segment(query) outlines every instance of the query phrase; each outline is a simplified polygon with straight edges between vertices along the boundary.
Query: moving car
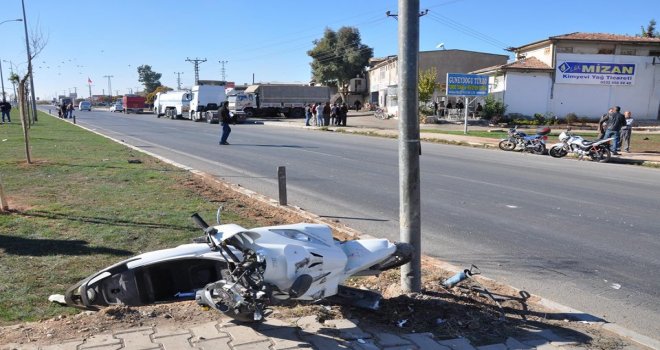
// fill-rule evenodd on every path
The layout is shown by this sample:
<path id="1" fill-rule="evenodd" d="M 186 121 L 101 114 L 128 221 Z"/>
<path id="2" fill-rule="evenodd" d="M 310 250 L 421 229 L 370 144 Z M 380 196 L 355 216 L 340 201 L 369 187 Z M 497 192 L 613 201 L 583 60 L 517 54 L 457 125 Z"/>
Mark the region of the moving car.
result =
<path id="1" fill-rule="evenodd" d="M 81 101 L 79 104 L 79 110 L 82 111 L 84 110 L 91 111 L 91 106 L 92 108 L 91 102 L 87 101 Z"/>
<path id="2" fill-rule="evenodd" d="M 123 103 L 121 102 L 115 102 L 110 108 L 110 112 L 123 112 Z"/>

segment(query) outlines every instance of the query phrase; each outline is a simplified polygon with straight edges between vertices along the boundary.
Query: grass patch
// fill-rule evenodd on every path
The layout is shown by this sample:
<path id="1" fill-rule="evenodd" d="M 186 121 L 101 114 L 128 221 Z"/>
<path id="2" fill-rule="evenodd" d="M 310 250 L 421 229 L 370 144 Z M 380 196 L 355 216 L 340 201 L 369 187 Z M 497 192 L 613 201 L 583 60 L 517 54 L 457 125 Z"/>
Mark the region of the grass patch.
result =
<path id="1" fill-rule="evenodd" d="M 0 213 L 0 323 L 4 324 L 42 319 L 65 313 L 74 314 L 77 310 L 52 305 L 46 300 L 50 294 L 63 292 L 72 284 L 99 269 L 138 253 L 186 243 L 203 233 L 188 218 L 195 211 L 210 219 L 219 205 L 201 195 L 188 185 L 194 175 L 40 112 L 39 122 L 30 129 L 30 142 L 33 164 L 26 164 L 22 131 L 15 108 L 12 112 L 12 124 L 0 125 L 0 146 L 2 150 L 0 161 L 0 174 L 10 207 L 10 213 Z M 223 219 L 250 227 L 255 223 L 244 220 L 234 212 L 224 210 Z M 129 159 L 141 160 L 140 164 L 128 163 Z"/>

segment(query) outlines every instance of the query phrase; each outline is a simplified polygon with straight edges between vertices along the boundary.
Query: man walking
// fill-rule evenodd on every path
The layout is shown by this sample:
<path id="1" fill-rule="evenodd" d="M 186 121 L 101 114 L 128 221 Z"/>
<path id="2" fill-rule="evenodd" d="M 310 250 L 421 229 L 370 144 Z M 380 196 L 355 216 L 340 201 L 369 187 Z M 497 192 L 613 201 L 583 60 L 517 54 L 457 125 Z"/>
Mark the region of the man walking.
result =
<path id="1" fill-rule="evenodd" d="M 610 148 L 612 155 L 619 155 L 617 146 L 618 147 L 620 135 L 620 131 L 623 126 L 626 125 L 625 117 L 620 113 L 620 107 L 615 105 L 614 109 L 614 113 L 610 116 L 604 138 L 606 139 L 612 137 L 614 138 Z"/>
<path id="2" fill-rule="evenodd" d="M 7 119 L 7 123 L 11 123 L 10 115 L 11 109 L 12 107 L 10 103 L 5 100 L 4 100 L 0 103 L 0 107 L 2 115 L 2 124 L 4 124 L 5 120 L 5 115 Z"/>
<path id="3" fill-rule="evenodd" d="M 222 133 L 221 138 L 219 144 L 222 145 L 230 145 L 227 141 L 228 137 L 231 132 L 231 129 L 229 125 L 231 118 L 230 113 L 228 107 L 228 101 L 225 101 L 222 106 L 220 113 L 220 118 L 222 126 Z"/>

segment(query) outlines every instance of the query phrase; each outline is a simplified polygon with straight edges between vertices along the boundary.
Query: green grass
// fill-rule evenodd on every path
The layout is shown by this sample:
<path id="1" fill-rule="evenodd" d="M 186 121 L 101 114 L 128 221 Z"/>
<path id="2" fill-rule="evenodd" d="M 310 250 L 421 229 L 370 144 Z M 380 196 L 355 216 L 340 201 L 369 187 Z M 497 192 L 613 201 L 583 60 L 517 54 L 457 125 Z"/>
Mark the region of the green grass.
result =
<path id="1" fill-rule="evenodd" d="M 26 163 L 22 131 L 16 109 L 12 112 L 12 124 L 0 125 L 0 176 L 10 207 L 10 213 L 0 213 L 0 322 L 5 324 L 42 319 L 65 313 L 76 313 L 74 309 L 52 305 L 46 300 L 50 294 L 62 293 L 72 284 L 97 270 L 138 253 L 190 242 L 191 238 L 202 235 L 189 218 L 192 213 L 197 212 L 210 219 L 218 206 L 184 185 L 192 179 L 191 174 L 43 113 L 39 114 L 39 122 L 30 129 L 30 141 L 33 164 Z M 223 212 L 223 219 L 248 226 L 253 224 L 231 212 Z M 139 159 L 143 163 L 137 164 L 128 163 L 128 159 Z"/>

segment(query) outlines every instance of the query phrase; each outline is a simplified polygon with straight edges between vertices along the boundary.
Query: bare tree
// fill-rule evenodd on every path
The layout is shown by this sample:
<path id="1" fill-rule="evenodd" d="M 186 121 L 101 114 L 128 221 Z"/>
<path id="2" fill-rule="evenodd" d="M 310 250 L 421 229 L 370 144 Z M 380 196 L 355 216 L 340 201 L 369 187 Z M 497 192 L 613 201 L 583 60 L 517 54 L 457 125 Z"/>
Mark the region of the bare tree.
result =
<path id="1" fill-rule="evenodd" d="M 37 121 L 36 96 L 34 90 L 33 73 L 33 69 L 32 60 L 38 56 L 44 49 L 48 42 L 48 37 L 44 35 L 39 24 L 39 20 L 37 18 L 37 23 L 35 27 L 30 30 L 30 35 L 28 39 L 29 49 L 28 73 L 26 75 L 30 77 L 31 95 L 31 115 L 32 117 L 28 119 L 31 124 Z"/>
<path id="2" fill-rule="evenodd" d="M 29 145 L 28 122 L 28 116 L 26 112 L 29 108 L 29 103 L 26 92 L 27 88 L 26 82 L 29 77 L 29 73 L 23 77 L 23 78 L 19 80 L 19 88 L 18 92 L 19 96 L 19 111 L 23 132 L 25 147 L 26 155 L 26 159 L 28 164 L 32 164 Z"/>

